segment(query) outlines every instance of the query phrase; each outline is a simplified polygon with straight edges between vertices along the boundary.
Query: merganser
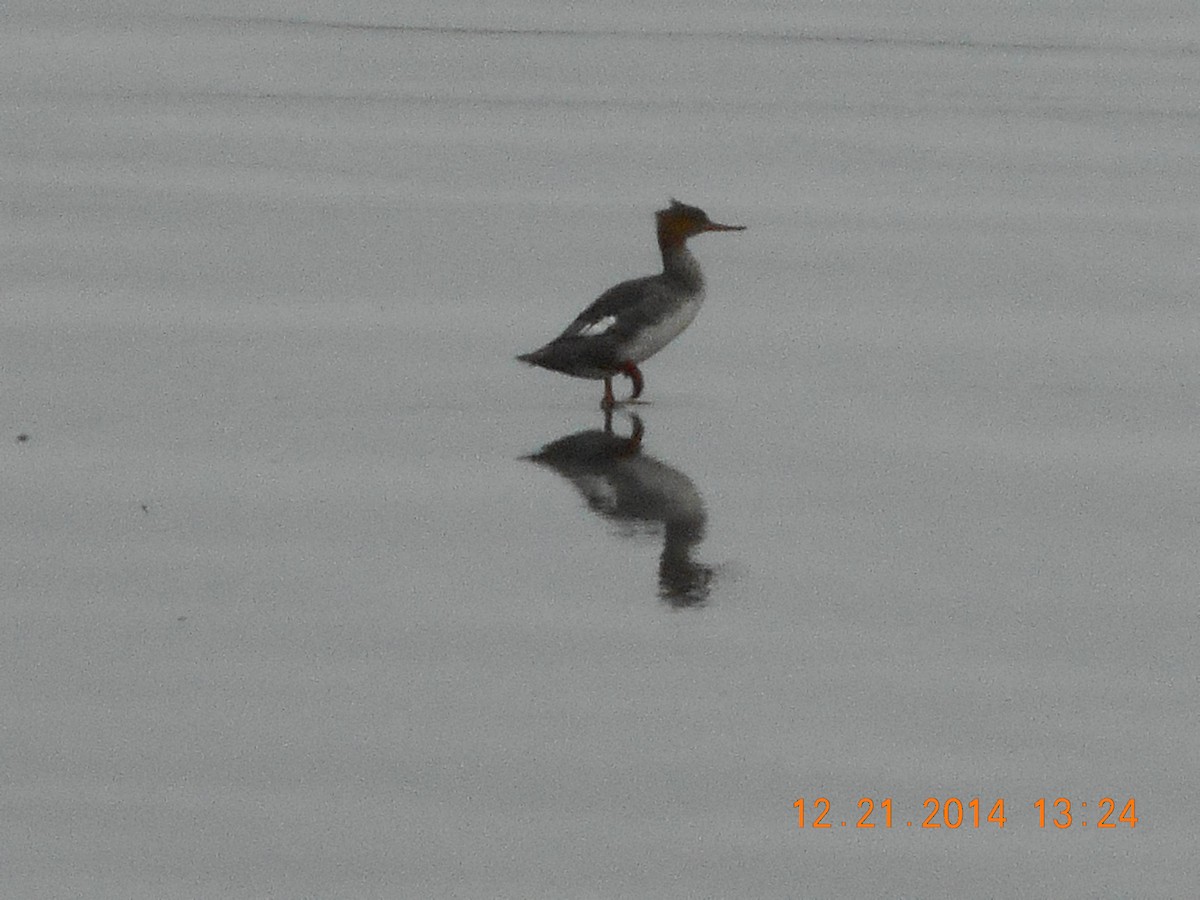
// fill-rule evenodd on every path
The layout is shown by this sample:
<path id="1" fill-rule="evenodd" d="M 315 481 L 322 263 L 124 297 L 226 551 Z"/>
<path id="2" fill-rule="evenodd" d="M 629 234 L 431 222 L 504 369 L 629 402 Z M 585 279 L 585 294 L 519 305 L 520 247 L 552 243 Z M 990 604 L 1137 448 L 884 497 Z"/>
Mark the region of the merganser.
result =
<path id="1" fill-rule="evenodd" d="M 537 350 L 518 356 L 517 360 L 576 377 L 604 380 L 603 409 L 610 409 L 616 404 L 612 386 L 613 376 L 624 373 L 632 381 L 631 401 L 641 396 L 645 382 L 638 365 L 655 354 L 686 329 L 697 315 L 705 296 L 705 283 L 698 263 L 685 244 L 690 237 L 708 231 L 742 231 L 746 227 L 714 223 L 703 210 L 672 199 L 670 207 L 656 212 L 658 241 L 663 261 L 663 273 L 625 281 L 607 290 L 584 310 L 559 336 Z"/>

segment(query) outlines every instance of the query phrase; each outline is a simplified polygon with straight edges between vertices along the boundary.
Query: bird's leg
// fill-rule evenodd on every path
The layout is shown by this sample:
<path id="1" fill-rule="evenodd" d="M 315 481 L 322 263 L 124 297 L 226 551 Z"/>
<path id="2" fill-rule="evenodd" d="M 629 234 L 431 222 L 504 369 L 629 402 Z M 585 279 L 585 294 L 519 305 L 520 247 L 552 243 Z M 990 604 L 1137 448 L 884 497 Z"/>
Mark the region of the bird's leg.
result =
<path id="1" fill-rule="evenodd" d="M 601 408 L 607 411 L 611 411 L 615 405 L 615 397 L 613 391 L 611 377 L 604 377 L 605 392 L 601 402 Z"/>
<path id="2" fill-rule="evenodd" d="M 628 361 L 621 365 L 621 372 L 631 379 L 632 385 L 632 393 L 629 399 L 637 399 L 641 394 L 644 387 L 644 380 L 642 374 L 636 364 L 631 361 Z"/>

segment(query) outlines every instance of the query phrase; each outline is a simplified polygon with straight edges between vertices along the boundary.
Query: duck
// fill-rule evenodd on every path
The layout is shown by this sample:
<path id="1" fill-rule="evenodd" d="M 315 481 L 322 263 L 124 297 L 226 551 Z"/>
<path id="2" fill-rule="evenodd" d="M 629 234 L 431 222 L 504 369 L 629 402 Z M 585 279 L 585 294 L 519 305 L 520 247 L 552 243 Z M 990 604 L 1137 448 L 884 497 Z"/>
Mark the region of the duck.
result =
<path id="1" fill-rule="evenodd" d="M 633 389 L 625 402 L 640 399 L 646 382 L 639 366 L 673 341 L 695 320 L 705 299 L 705 282 L 699 263 L 686 245 L 689 239 L 703 233 L 744 231 L 745 226 L 714 222 L 703 209 L 672 199 L 669 206 L 655 213 L 657 239 L 663 263 L 662 273 L 624 281 L 606 290 L 580 313 L 559 335 L 534 351 L 516 356 L 523 363 L 582 379 L 601 380 L 605 383 L 601 407 L 608 411 L 617 405 L 612 380 L 620 374 L 629 378 Z"/>

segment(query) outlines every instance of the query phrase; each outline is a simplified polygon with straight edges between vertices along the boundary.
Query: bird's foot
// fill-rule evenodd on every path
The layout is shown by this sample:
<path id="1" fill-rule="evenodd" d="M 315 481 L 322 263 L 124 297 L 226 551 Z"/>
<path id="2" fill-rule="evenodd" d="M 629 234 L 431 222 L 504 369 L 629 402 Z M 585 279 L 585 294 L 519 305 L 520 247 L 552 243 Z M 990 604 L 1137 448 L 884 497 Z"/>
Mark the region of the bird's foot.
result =
<path id="1" fill-rule="evenodd" d="M 644 379 L 637 365 L 631 361 L 626 361 L 620 368 L 621 373 L 626 375 L 632 381 L 632 392 L 628 400 L 636 400 L 642 393 L 644 386 Z"/>

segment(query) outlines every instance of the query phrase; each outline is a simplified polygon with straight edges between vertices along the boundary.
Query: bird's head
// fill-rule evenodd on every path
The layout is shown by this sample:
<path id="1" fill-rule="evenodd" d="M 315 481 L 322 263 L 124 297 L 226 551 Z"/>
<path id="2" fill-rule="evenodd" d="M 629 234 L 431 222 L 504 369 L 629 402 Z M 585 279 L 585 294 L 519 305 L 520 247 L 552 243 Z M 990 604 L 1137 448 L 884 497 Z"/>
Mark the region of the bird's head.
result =
<path id="1" fill-rule="evenodd" d="M 745 230 L 745 226 L 726 225 L 712 221 L 702 209 L 672 199 L 669 207 L 656 212 L 657 228 L 660 241 L 664 246 L 681 244 L 694 235 L 712 231 L 738 231 Z"/>

